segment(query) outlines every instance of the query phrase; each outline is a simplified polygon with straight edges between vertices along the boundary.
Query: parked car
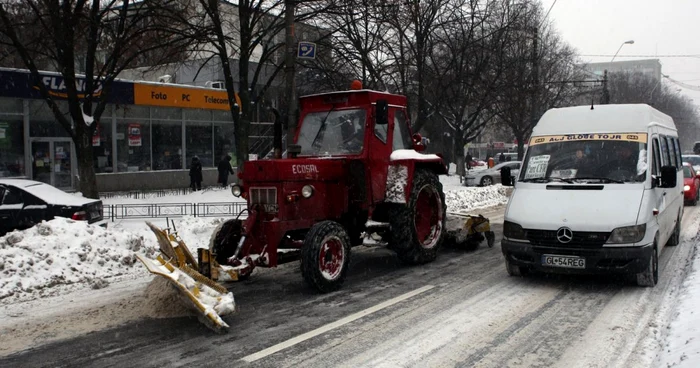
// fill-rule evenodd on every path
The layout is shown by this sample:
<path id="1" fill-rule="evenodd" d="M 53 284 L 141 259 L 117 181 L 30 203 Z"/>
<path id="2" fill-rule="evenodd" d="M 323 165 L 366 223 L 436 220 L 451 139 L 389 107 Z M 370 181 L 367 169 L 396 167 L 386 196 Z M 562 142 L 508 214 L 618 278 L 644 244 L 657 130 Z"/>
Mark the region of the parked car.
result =
<path id="1" fill-rule="evenodd" d="M 106 227 L 108 222 L 103 219 L 103 204 L 101 200 L 82 198 L 65 192 L 45 183 L 30 180 L 16 179 L 0 179 L 0 236 L 14 230 L 19 230 L 29 228 L 42 221 L 49 220 L 59 217 L 64 217 Z"/>
<path id="2" fill-rule="evenodd" d="M 689 203 L 694 206 L 697 205 L 700 193 L 700 173 L 697 172 L 691 164 L 687 162 L 683 162 L 684 182 L 684 199 L 686 203 Z"/>
<path id="3" fill-rule="evenodd" d="M 682 155 L 682 158 L 683 162 L 686 162 L 693 166 L 693 167 L 696 172 L 700 171 L 700 155 L 688 154 L 684 155 Z"/>
<path id="4" fill-rule="evenodd" d="M 510 161 L 498 164 L 491 168 L 482 170 L 473 170 L 468 172 L 465 178 L 464 182 L 466 186 L 487 186 L 501 182 L 501 168 L 506 166 L 510 168 L 512 176 L 517 177 L 521 163 L 520 161 Z"/>

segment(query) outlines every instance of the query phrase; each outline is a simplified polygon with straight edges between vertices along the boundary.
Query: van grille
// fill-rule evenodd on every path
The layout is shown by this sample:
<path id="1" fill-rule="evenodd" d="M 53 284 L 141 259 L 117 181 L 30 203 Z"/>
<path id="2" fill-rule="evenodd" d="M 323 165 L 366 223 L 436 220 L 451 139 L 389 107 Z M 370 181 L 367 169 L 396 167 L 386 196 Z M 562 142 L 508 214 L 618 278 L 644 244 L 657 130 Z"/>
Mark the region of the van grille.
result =
<path id="1" fill-rule="evenodd" d="M 557 231 L 547 230 L 527 230 L 527 239 L 534 245 L 548 247 L 566 247 L 593 248 L 602 247 L 607 240 L 610 234 L 609 232 L 578 232 L 574 231 L 572 240 L 568 243 L 560 243 L 557 238 Z"/>
<path id="2" fill-rule="evenodd" d="M 250 190 L 250 204 L 252 208 L 255 205 L 261 205 L 266 212 L 270 212 L 274 213 L 278 212 L 277 188 L 273 187 L 251 187 Z"/>

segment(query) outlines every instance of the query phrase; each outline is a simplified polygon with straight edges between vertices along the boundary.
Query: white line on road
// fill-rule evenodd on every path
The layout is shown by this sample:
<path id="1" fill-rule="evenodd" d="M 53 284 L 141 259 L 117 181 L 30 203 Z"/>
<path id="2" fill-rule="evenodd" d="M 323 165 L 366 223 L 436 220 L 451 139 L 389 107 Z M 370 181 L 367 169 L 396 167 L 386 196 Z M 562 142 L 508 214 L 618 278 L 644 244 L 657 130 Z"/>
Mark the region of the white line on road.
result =
<path id="1" fill-rule="evenodd" d="M 242 358 L 245 362 L 253 362 L 297 344 L 349 323 L 366 316 L 398 303 L 427 291 L 435 287 L 434 285 L 428 285 L 404 294 L 343 318 L 339 320 L 320 327 L 316 329 L 295 337 L 273 346 Z"/>

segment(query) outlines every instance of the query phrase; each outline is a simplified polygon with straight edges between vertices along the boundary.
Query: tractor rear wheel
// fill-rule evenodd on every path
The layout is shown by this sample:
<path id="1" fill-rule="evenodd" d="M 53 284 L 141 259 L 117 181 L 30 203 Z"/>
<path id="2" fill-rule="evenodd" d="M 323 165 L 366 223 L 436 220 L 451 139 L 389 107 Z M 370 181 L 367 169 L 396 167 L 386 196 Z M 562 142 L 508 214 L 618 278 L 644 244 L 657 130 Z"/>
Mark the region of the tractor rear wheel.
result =
<path id="1" fill-rule="evenodd" d="M 305 238 L 301 252 L 301 270 L 303 278 L 312 287 L 323 293 L 331 292 L 339 289 L 344 282 L 347 272 L 350 256 L 350 247 L 351 241 L 345 229 L 339 223 L 332 221 L 323 221 L 312 226 Z"/>
<path id="2" fill-rule="evenodd" d="M 410 196 L 406 205 L 398 205 L 393 207 L 390 214 L 390 218 L 393 248 L 402 262 L 413 265 L 428 263 L 436 259 L 438 250 L 443 242 L 445 230 L 446 212 L 445 197 L 442 186 L 436 174 L 428 170 L 416 169 Z"/>

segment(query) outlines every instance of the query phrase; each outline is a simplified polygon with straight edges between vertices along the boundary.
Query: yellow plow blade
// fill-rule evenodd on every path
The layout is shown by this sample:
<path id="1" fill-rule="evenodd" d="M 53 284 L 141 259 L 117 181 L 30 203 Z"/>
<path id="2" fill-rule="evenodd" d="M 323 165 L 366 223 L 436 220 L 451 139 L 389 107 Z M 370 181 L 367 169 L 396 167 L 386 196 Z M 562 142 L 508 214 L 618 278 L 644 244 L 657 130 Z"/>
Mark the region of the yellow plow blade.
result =
<path id="1" fill-rule="evenodd" d="M 162 253 L 155 261 L 138 254 L 137 257 L 151 273 L 165 278 L 178 292 L 190 309 L 196 312 L 199 320 L 213 330 L 219 332 L 227 330 L 229 326 L 220 317 L 235 312 L 235 303 L 233 295 L 227 289 L 201 274 L 197 270 L 197 262 L 185 245 L 175 234 L 171 234 L 150 223 L 146 223 L 156 235 Z"/>

